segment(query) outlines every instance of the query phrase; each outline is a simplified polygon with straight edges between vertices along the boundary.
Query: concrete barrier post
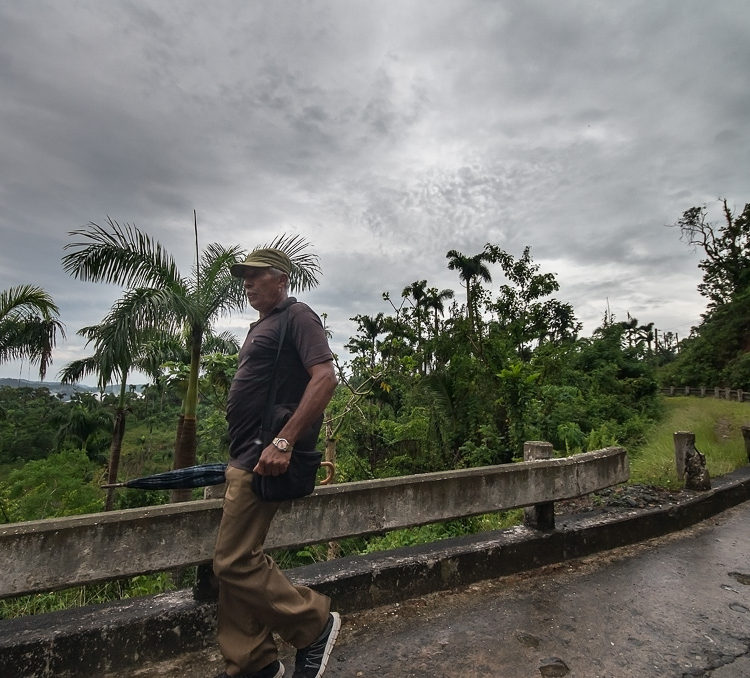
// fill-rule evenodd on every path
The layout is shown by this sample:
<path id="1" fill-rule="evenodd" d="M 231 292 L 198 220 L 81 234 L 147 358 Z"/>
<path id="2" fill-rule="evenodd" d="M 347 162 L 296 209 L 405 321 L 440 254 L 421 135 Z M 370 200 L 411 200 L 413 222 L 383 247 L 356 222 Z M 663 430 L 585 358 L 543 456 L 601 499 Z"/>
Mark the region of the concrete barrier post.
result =
<path id="1" fill-rule="evenodd" d="M 741 429 L 744 440 L 746 454 L 748 459 L 748 463 L 750 463 L 750 425 L 743 425 Z"/>
<path id="2" fill-rule="evenodd" d="M 684 478 L 686 489 L 704 491 L 711 489 L 710 477 L 706 467 L 706 457 L 695 448 L 695 435 L 690 432 L 676 432 L 674 435 L 675 457 L 677 472 L 680 479 Z"/>
<path id="3" fill-rule="evenodd" d="M 700 389 L 700 395 L 701 397 L 705 397 L 706 393 L 706 388 L 705 386 L 701 386 Z"/>
<path id="4" fill-rule="evenodd" d="M 720 398 L 720 388 L 718 387 L 714 387 L 714 397 L 718 399 Z"/>
<path id="5" fill-rule="evenodd" d="M 547 530 L 555 530 L 554 502 L 545 502 L 524 508 L 524 524 L 529 528 L 548 531 Z M 554 446 L 550 443 L 542 441 L 529 441 L 524 443 L 524 461 L 544 459 L 551 459 Z"/>
<path id="6" fill-rule="evenodd" d="M 685 473 L 685 462 L 688 449 L 694 447 L 695 435 L 690 432 L 674 432 L 673 437 L 676 469 L 678 480 L 683 480 Z"/>

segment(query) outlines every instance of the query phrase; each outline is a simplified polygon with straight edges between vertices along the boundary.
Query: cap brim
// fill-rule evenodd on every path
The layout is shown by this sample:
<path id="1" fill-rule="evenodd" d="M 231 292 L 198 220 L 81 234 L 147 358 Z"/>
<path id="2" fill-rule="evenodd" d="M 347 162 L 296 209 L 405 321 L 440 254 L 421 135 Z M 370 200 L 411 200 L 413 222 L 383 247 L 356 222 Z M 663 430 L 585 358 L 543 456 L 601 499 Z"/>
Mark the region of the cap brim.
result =
<path id="1" fill-rule="evenodd" d="M 248 269 L 263 268 L 272 268 L 271 264 L 263 263 L 249 263 L 244 262 L 233 264 L 230 268 L 230 272 L 232 276 L 239 277 L 243 277 Z"/>

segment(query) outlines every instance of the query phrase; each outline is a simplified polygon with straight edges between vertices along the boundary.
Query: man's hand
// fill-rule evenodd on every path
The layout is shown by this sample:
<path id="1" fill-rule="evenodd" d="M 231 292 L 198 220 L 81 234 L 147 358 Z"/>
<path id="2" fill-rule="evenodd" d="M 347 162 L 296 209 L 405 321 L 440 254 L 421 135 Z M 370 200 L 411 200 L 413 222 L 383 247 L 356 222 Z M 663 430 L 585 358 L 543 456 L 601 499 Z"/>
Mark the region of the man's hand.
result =
<path id="1" fill-rule="evenodd" d="M 278 476 L 284 473 L 288 468 L 290 461 L 291 453 L 280 451 L 274 444 L 269 444 L 262 452 L 259 460 L 252 472 L 262 475 Z"/>
<path id="2" fill-rule="evenodd" d="M 295 412 L 276 435 L 294 443 L 298 438 L 301 432 L 311 425 L 324 411 L 334 392 L 337 381 L 332 361 L 327 361 L 308 368 L 310 379 Z M 281 452 L 274 444 L 269 444 L 262 452 L 260 458 L 252 472 L 262 475 L 276 476 L 285 472 L 290 464 L 291 452 Z"/>

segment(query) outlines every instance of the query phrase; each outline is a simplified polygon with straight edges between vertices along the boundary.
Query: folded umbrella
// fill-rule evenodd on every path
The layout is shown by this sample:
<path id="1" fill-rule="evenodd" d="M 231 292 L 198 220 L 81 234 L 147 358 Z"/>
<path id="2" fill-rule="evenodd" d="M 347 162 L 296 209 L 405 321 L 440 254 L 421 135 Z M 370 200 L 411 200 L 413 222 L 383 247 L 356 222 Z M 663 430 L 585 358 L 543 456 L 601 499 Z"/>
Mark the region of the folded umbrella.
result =
<path id="1" fill-rule="evenodd" d="M 148 490 L 175 489 L 185 489 L 220 484 L 225 482 L 225 471 L 228 464 L 222 463 L 212 463 L 176 469 L 148 476 L 133 479 L 123 482 L 101 485 L 103 489 L 124 487 Z"/>
<path id="2" fill-rule="evenodd" d="M 122 482 L 101 485 L 101 489 L 118 488 L 130 488 L 150 490 L 186 489 L 220 484 L 225 482 L 226 463 L 210 463 L 172 470 L 148 476 L 137 478 Z M 335 478 L 335 465 L 331 462 L 325 461 L 321 463 L 321 467 L 326 469 L 326 478 L 319 482 L 322 486 L 328 484 Z"/>

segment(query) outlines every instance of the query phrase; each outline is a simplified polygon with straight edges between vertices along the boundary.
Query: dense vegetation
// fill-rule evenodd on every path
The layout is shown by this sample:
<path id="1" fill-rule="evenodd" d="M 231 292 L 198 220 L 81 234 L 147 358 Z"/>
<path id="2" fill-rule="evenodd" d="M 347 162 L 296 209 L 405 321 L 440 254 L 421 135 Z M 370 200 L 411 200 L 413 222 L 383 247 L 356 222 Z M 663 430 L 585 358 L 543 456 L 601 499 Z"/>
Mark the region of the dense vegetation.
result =
<path id="1" fill-rule="evenodd" d="M 706 207 L 688 209 L 675 226 L 679 227 L 683 239 L 689 244 L 702 250 L 705 255 L 699 266 L 703 273 L 703 280 L 698 289 L 707 298 L 708 306 L 699 326 L 694 328 L 689 338 L 681 343 L 680 355 L 664 372 L 663 379 L 675 385 L 706 386 L 726 386 L 750 391 L 750 204 L 746 204 L 740 215 L 732 213 L 726 201 L 722 201 L 723 220 L 719 225 L 708 221 Z"/>
<path id="2" fill-rule="evenodd" d="M 489 244 L 479 256 L 469 258 L 454 252 L 449 257 L 467 287 L 468 303 L 441 308 L 452 292 L 433 290 L 420 280 L 404 290 L 395 304 L 387 291 L 383 296 L 393 312 L 355 318 L 360 331 L 347 344 L 354 359 L 342 370 L 342 384 L 328 411 L 342 480 L 508 462 L 520 456 L 524 440 L 546 439 L 564 455 L 617 442 L 635 443 L 645 425 L 658 414 L 657 385 L 646 344 L 629 325 L 607 317 L 591 338 L 582 338 L 571 308 L 550 296 L 558 287 L 553 275 L 540 273 L 527 248 L 519 260 Z M 180 418 L 188 363 L 165 362 L 160 377 L 141 394 L 107 395 L 101 399 L 85 393 L 64 404 L 42 389 L 3 389 L 0 393 L 0 464 L 30 463 L 10 475 L 4 491 L 6 519 L 28 519 L 96 509 L 96 485 L 101 483 L 117 412 L 126 411 L 131 424 L 124 434 L 123 470 L 130 475 L 169 468 L 174 440 L 170 435 Z M 215 353 L 201 356 L 196 459 L 213 461 L 226 458 L 224 404 L 236 357 Z M 486 264 L 499 264 L 508 282 L 495 292 L 478 282 L 483 269 L 486 286 L 492 281 Z M 88 479 L 91 491 L 83 495 L 61 489 L 65 477 Z M 40 478 L 46 471 L 55 476 L 55 500 L 35 501 L 33 496 L 50 490 Z M 132 505 L 133 493 L 118 493 L 115 506 Z"/>
<path id="3" fill-rule="evenodd" d="M 705 207 L 688 210 L 676 225 L 690 244 L 704 248 L 702 292 L 710 302 L 700 325 L 681 343 L 630 316 L 621 322 L 604 310 L 600 327 L 584 338 L 572 307 L 554 296 L 559 287 L 553 274 L 542 272 L 527 247 L 518 259 L 491 242 L 475 255 L 449 250 L 446 265 L 455 272 L 463 290 L 437 289 L 421 278 L 402 290 L 383 290 L 381 311 L 353 318 L 358 328 L 346 345 L 351 360 L 338 366 L 341 383 L 329 407 L 321 444 L 336 458 L 339 481 L 511 462 L 520 458 L 524 440 L 550 440 L 560 456 L 618 443 L 630 448 L 637 482 L 675 483 L 660 454 L 649 452 L 659 421 L 666 414 L 657 390 L 660 383 L 750 388 L 750 204 L 740 216 L 733 216 L 724 202 L 724 223 L 718 227 L 707 222 Z M 65 261 L 66 270 L 83 279 L 118 281 L 128 289 L 99 325 L 79 330 L 92 346 L 92 355 L 63 369 L 64 382 L 94 373 L 101 389 L 117 378 L 122 387 L 116 395 L 77 394 L 67 403 L 42 388 L 0 388 L 0 521 L 11 522 L 167 502 L 166 491 L 117 490 L 106 495 L 99 486 L 116 477 L 127 479 L 197 462 L 226 460 L 228 447 L 223 409 L 236 363 L 237 339 L 212 333 L 212 319 L 243 304 L 225 268 L 244 254 L 237 248 L 210 246 L 196 259 L 193 278 L 182 279 L 165 249 L 137 229 L 110 222 L 108 229 L 96 226 L 78 232 Z M 1 297 L 0 320 L 0 360 L 22 355 L 46 365 L 60 325 L 54 305 L 43 291 L 18 287 Z M 478 517 L 340 545 L 346 552 L 359 552 L 500 526 L 515 518 L 507 515 Z M 22 599 L 15 604 L 21 612 L 67 605 L 73 599 L 92 601 L 175 585 L 162 575 L 42 598 L 41 608 Z M 271 244 L 287 249 L 293 257 L 300 289 L 316 284 L 317 261 L 300 239 L 283 237 Z M 323 546 L 279 556 L 285 565 L 325 556 Z M 140 394 L 126 387 L 129 372 L 137 368 L 150 375 L 151 381 Z"/>
<path id="4" fill-rule="evenodd" d="M 600 327 L 584 338 L 572 307 L 554 296 L 559 286 L 553 274 L 542 272 L 527 247 L 518 258 L 489 242 L 481 252 L 469 256 L 453 249 L 446 254 L 446 266 L 455 273 L 462 290 L 438 289 L 422 278 L 399 290 L 382 290 L 382 311 L 354 317 L 358 332 L 345 344 L 352 359 L 339 367 L 341 384 L 328 410 L 329 454 L 336 454 L 340 481 L 508 462 L 520 457 L 524 440 L 548 440 L 561 455 L 619 443 L 632 447 L 641 443 L 649 426 L 661 416 L 657 383 L 730 386 L 750 390 L 750 272 L 750 204 L 736 217 L 723 202 L 723 223 L 709 223 L 706 208 L 690 208 L 676 224 L 687 243 L 704 250 L 702 291 L 709 307 L 690 337 L 678 343 L 630 317 L 620 322 L 605 309 Z M 76 231 L 62 263 L 75 278 L 121 282 L 127 290 L 99 325 L 80 330 L 94 348 L 91 357 L 65 367 L 64 381 L 94 373 L 102 389 L 116 377 L 123 385 L 118 395 L 79 395 L 64 403 L 43 389 L 0 389 L 0 508 L 5 522 L 102 509 L 101 483 L 195 462 L 225 460 L 227 445 L 223 406 L 236 363 L 237 339 L 212 333 L 212 319 L 243 304 L 236 282 L 226 276 L 227 265 L 245 255 L 238 249 L 209 245 L 196 259 L 192 278 L 182 278 L 166 250 L 135 227 L 110 223 Z M 5 294 L 4 336 L 10 344 L 1 355 L 48 356 L 55 331 L 61 329 L 54 304 L 42 290 L 20 287 Z M 317 283 L 317 260 L 302 239 L 282 237 L 271 244 L 287 249 L 295 262 L 295 279 L 302 290 Z M 109 508 L 167 500 L 163 493 L 111 492 Z M 125 386 L 130 369 L 146 370 L 153 380 L 140 395 Z M 25 323 L 36 330 L 26 334 L 17 328 Z"/>

